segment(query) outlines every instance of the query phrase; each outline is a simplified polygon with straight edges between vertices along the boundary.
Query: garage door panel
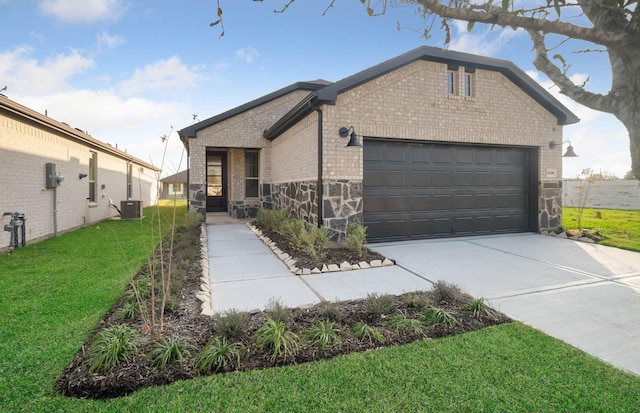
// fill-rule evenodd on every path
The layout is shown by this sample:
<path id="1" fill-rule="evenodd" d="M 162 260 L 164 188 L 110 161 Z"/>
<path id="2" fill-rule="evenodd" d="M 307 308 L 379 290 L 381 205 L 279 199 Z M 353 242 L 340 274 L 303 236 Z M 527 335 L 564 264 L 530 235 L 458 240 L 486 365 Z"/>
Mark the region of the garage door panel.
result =
<path id="1" fill-rule="evenodd" d="M 447 187 L 451 186 L 451 171 L 436 171 L 432 173 L 432 185 L 435 186 L 443 187 Z"/>
<path id="2" fill-rule="evenodd" d="M 413 171 L 410 175 L 410 184 L 412 188 L 426 188 L 430 187 L 430 173 L 425 171 Z"/>
<path id="3" fill-rule="evenodd" d="M 393 171 L 387 171 L 384 175 L 385 179 L 385 183 L 387 187 L 397 187 L 406 188 L 406 173 L 404 170 L 400 171 L 396 171 L 392 170 Z"/>
<path id="4" fill-rule="evenodd" d="M 382 171 L 365 171 L 363 174 L 364 182 L 368 182 L 367 183 L 365 190 L 372 188 L 379 188 L 383 187 L 383 175 Z"/>
<path id="5" fill-rule="evenodd" d="M 384 211 L 388 212 L 392 212 L 405 211 L 407 206 L 406 203 L 406 196 L 389 196 L 383 198 L 383 205 Z"/>
<path id="6" fill-rule="evenodd" d="M 369 241 L 472 235 L 527 231 L 529 223 L 530 186 L 529 155 L 528 149 L 469 145 L 458 145 L 430 142 L 398 142 L 367 139 L 364 146 L 370 149 L 364 160 L 364 223 L 369 227 L 368 236 Z"/>
<path id="7" fill-rule="evenodd" d="M 408 201 L 408 207 L 410 212 L 418 213 L 424 211 L 428 211 L 430 208 L 430 197 L 427 195 L 415 195 L 408 198 L 407 203 Z"/>

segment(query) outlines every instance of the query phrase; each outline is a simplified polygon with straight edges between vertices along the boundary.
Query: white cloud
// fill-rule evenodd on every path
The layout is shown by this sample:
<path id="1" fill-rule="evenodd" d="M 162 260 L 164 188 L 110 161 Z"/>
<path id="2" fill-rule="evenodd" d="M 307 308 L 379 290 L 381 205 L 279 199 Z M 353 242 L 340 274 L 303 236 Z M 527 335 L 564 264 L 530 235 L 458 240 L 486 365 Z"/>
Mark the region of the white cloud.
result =
<path id="1" fill-rule="evenodd" d="M 67 123 L 72 127 L 81 129 L 95 138 L 119 148 L 145 161 L 161 166 L 164 148 L 161 136 L 169 134 L 173 122 L 181 127 L 189 121 L 191 108 L 181 102 L 158 102 L 140 97 L 122 98 L 113 90 L 91 90 L 81 89 L 46 95 L 34 95 L 15 98 L 20 103 L 42 113 L 46 110 L 51 118 Z M 170 136 L 169 151 L 165 163 L 168 167 L 178 163 L 182 144 L 174 131 Z"/>
<path id="2" fill-rule="evenodd" d="M 8 52 L 0 53 L 0 78 L 5 79 L 13 92 L 23 95 L 42 93 L 50 93 L 69 89 L 67 79 L 81 73 L 87 69 L 94 66 L 94 61 L 74 51 L 69 54 L 59 54 L 55 58 L 40 62 L 29 57 L 33 49 L 29 46 L 21 46 Z"/>
<path id="3" fill-rule="evenodd" d="M 199 76 L 199 67 L 190 68 L 183 64 L 176 55 L 166 60 L 161 60 L 148 65 L 141 69 L 136 69 L 130 79 L 122 82 L 118 86 L 119 90 L 126 94 L 131 95 L 147 91 L 162 91 L 181 90 L 194 86 Z"/>
<path id="4" fill-rule="evenodd" d="M 124 13 L 125 7 L 121 0 L 42 0 L 39 4 L 40 10 L 47 15 L 51 15 L 60 20 L 70 23 L 87 23 L 105 19 L 112 20 L 116 20 Z"/>
<path id="5" fill-rule="evenodd" d="M 519 29 L 514 31 L 508 28 L 491 30 L 489 27 L 479 24 L 475 26 L 474 31 L 470 32 L 467 29 L 467 23 L 460 21 L 452 21 L 453 28 L 452 39 L 448 49 L 452 50 L 486 56 L 494 56 L 502 49 L 507 42 L 516 37 L 521 35 L 525 32 Z"/>
<path id="6" fill-rule="evenodd" d="M 112 49 L 126 42 L 126 39 L 123 37 L 118 35 L 110 36 L 106 31 L 102 31 L 101 33 L 97 35 L 97 40 L 98 46 L 105 46 Z"/>
<path id="7" fill-rule="evenodd" d="M 259 56 L 259 54 L 258 50 L 252 47 L 247 47 L 238 50 L 235 52 L 235 56 L 237 59 L 244 60 L 245 63 L 250 64 Z"/>

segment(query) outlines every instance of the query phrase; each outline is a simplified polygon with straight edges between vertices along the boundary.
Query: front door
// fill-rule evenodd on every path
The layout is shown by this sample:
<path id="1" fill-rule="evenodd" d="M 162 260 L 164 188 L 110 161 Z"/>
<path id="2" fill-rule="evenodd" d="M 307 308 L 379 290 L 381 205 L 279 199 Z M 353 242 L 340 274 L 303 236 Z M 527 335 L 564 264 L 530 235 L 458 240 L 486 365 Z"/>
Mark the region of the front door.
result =
<path id="1" fill-rule="evenodd" d="M 216 212 L 227 211 L 227 196 L 226 192 L 227 188 L 226 181 L 226 152 L 208 152 L 207 155 L 207 212 Z"/>

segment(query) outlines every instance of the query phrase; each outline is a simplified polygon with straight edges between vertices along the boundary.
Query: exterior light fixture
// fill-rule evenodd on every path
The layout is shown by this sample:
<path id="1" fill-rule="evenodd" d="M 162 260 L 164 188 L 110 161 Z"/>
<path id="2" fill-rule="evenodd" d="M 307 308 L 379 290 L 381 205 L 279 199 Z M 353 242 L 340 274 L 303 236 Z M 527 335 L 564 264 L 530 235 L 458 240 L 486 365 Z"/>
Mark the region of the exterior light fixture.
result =
<path id="1" fill-rule="evenodd" d="M 359 142 L 355 133 L 353 125 L 348 128 L 342 126 L 339 130 L 339 136 L 342 138 L 350 137 L 350 139 L 346 146 L 346 147 L 350 147 L 354 146 L 356 147 L 361 146 Z M 351 131 L 351 133 L 348 132 Z"/>
<path id="2" fill-rule="evenodd" d="M 558 144 L 553 140 L 549 142 L 549 148 L 553 150 L 557 147 L 555 146 L 561 145 L 565 143 L 569 143 L 569 144 L 565 153 L 562 157 L 577 157 L 579 156 L 575 153 L 570 141 L 568 140 L 561 142 L 561 144 Z"/>
<path id="3" fill-rule="evenodd" d="M 79 178 L 80 180 L 88 176 L 86 175 L 88 174 L 81 173 L 79 173 Z"/>

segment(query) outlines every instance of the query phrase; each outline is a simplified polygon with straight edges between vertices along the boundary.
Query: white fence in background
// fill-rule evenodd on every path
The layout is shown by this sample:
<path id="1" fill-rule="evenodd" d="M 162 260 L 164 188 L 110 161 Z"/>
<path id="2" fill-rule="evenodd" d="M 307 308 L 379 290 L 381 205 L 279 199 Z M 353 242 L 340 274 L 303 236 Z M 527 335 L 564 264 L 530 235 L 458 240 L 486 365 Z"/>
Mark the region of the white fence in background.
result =
<path id="1" fill-rule="evenodd" d="M 640 181 L 634 180 L 596 181 L 592 183 L 580 180 L 563 180 L 563 186 L 562 191 L 563 197 L 562 201 L 564 206 L 570 206 L 579 207 L 582 199 L 586 199 L 583 206 L 589 208 L 617 209 L 626 210 L 640 210 Z"/>

